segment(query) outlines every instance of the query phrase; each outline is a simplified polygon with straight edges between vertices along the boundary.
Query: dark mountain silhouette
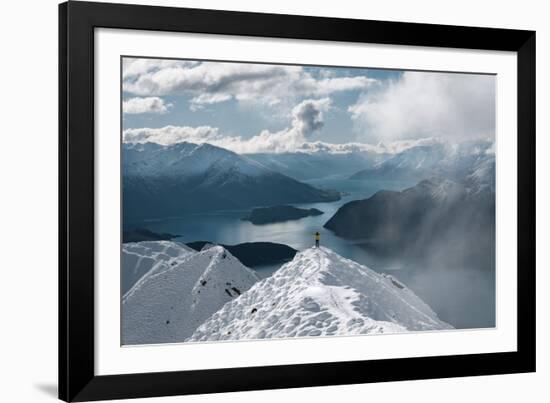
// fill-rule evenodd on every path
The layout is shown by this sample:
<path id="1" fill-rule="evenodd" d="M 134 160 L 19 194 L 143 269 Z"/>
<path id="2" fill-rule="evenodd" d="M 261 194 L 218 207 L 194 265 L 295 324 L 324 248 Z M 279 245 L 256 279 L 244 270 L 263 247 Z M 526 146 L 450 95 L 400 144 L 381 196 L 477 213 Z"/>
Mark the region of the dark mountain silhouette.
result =
<path id="1" fill-rule="evenodd" d="M 226 249 L 242 263 L 248 267 L 253 267 L 284 262 L 292 260 L 298 251 L 284 244 L 265 242 L 250 242 L 233 245 L 219 245 Z M 206 241 L 195 241 L 186 244 L 191 248 L 200 251 L 207 245 L 212 243 Z"/>
<path id="2" fill-rule="evenodd" d="M 244 221 L 249 221 L 254 224 L 257 225 L 295 220 L 310 216 L 316 216 L 324 214 L 323 212 L 315 208 L 307 209 L 303 209 L 287 205 L 279 205 L 277 206 L 254 208 L 249 215 L 243 218 Z"/>
<path id="3" fill-rule="evenodd" d="M 137 229 L 125 230 L 123 232 L 123 243 L 136 242 L 149 241 L 170 240 L 179 236 L 168 233 L 156 233 L 147 229 L 141 228 L 135 228 Z"/>
<path id="4" fill-rule="evenodd" d="M 435 255 L 433 248 L 442 248 L 456 252 L 457 256 L 492 256 L 488 251 L 494 250 L 495 236 L 495 202 L 494 193 L 488 186 L 476 184 L 470 186 L 445 179 L 433 179 L 422 181 L 415 186 L 400 192 L 382 190 L 368 199 L 352 201 L 343 205 L 324 226 L 339 236 L 355 240 L 365 248 L 384 254 Z"/>

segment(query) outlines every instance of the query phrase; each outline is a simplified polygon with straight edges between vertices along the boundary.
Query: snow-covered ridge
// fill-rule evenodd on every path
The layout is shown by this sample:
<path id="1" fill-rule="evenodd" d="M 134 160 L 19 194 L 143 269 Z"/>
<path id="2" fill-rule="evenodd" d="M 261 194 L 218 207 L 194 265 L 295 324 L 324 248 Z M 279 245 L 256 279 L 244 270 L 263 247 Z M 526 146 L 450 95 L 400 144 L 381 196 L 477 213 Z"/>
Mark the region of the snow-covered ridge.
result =
<path id="1" fill-rule="evenodd" d="M 490 153 L 488 158 L 478 161 L 473 167 L 471 174 L 466 179 L 466 183 L 469 188 L 469 192 L 474 193 L 480 193 L 484 191 L 495 192 L 496 174 L 495 155 Z"/>
<path id="2" fill-rule="evenodd" d="M 196 252 L 194 250 L 181 243 L 169 241 L 144 241 L 142 242 L 134 242 L 122 244 L 122 293 L 124 294 L 141 278 L 152 270 L 157 271 L 163 270 L 169 267 L 171 263 Z"/>
<path id="3" fill-rule="evenodd" d="M 414 179 L 427 178 L 433 176 L 444 176 L 455 180 L 462 179 L 471 172 L 473 166 L 489 160 L 494 166 L 494 142 L 487 140 L 478 140 L 476 141 L 465 141 L 461 143 L 433 142 L 408 148 L 390 157 L 379 162 L 373 166 L 360 171 L 351 176 L 352 179 L 385 178 L 391 179 L 402 178 L 410 178 Z"/>
<path id="4" fill-rule="evenodd" d="M 433 177 L 422 181 L 417 184 L 417 185 L 402 191 L 403 195 L 409 193 L 427 196 L 439 203 L 453 203 L 462 200 L 466 195 L 466 190 L 463 185 L 454 181 L 445 178 Z"/>
<path id="5" fill-rule="evenodd" d="M 123 144 L 124 158 L 124 174 L 131 176 L 135 175 L 148 177 L 165 176 L 183 176 L 190 177 L 204 174 L 208 172 L 225 172 L 229 171 L 248 176 L 260 176 L 272 173 L 269 169 L 257 162 L 228 150 L 205 143 L 198 144 L 183 142 L 167 146 L 151 143 Z"/>
<path id="6" fill-rule="evenodd" d="M 226 304 L 195 331 L 186 341 L 233 340 L 332 335 L 348 335 L 446 329 L 453 328 L 439 319 L 429 306 L 393 277 L 377 273 L 366 267 L 344 258 L 329 249 L 323 247 L 308 249 L 297 254 L 294 260 L 284 265 L 270 277 L 258 282 L 242 295 Z"/>
<path id="7" fill-rule="evenodd" d="M 175 257 L 155 266 L 136 283 L 122 298 L 122 344 L 146 344 L 176 342 L 181 342 L 191 335 L 197 327 L 229 301 L 239 296 L 259 280 L 256 274 L 249 269 L 222 247 L 213 246 L 200 252 L 192 252 Z"/>

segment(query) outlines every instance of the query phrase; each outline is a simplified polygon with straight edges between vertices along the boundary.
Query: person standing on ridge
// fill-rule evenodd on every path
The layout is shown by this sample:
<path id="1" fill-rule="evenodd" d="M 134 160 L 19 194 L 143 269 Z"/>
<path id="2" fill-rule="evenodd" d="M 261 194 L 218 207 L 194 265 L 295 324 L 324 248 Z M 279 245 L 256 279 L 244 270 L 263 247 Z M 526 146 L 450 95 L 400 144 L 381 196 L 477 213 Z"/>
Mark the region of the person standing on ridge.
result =
<path id="1" fill-rule="evenodd" d="M 320 234 L 321 233 L 317 232 L 315 234 L 315 247 L 318 248 L 319 248 L 320 238 Z"/>

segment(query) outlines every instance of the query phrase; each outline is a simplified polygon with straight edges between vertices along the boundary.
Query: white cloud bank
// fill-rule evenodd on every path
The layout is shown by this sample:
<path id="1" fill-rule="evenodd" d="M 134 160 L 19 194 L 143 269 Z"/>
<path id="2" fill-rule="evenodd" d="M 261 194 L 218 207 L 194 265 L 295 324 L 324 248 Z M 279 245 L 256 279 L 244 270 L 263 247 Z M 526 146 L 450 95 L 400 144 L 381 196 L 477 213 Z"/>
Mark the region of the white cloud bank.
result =
<path id="1" fill-rule="evenodd" d="M 123 88 L 124 92 L 142 96 L 186 95 L 191 97 L 190 109 L 198 109 L 205 105 L 223 102 L 233 99 L 244 102 L 251 101 L 262 104 L 275 105 L 291 98 L 295 99 L 307 97 L 324 97 L 336 92 L 352 90 L 365 90 L 378 81 L 365 76 L 343 77 L 321 76 L 317 78 L 300 66 L 290 66 L 243 63 L 203 62 L 145 59 L 124 59 L 123 70 Z"/>
<path id="2" fill-rule="evenodd" d="M 168 59 L 131 58 L 123 58 L 122 67 L 123 80 L 135 78 L 147 73 L 165 68 L 193 66 L 199 63 L 195 61 Z"/>
<path id="3" fill-rule="evenodd" d="M 142 128 L 126 129 L 123 133 L 123 141 L 127 143 L 137 143 L 152 142 L 164 145 L 169 145 L 184 142 L 197 143 L 208 143 L 234 151 L 241 154 L 265 153 L 303 152 L 312 153 L 317 152 L 340 153 L 363 152 L 395 153 L 414 146 L 432 144 L 440 140 L 431 138 L 425 139 L 397 141 L 389 143 L 379 143 L 375 145 L 360 143 L 333 144 L 319 141 L 311 141 L 315 133 L 324 126 L 324 113 L 330 108 L 331 104 L 329 97 L 315 100 L 311 99 L 305 100 L 294 107 L 292 111 L 292 126 L 277 132 L 263 131 L 259 134 L 248 139 L 244 139 L 240 136 L 225 136 L 220 133 L 218 128 L 209 126 L 190 127 L 186 126 L 166 126 L 159 128 Z"/>
<path id="4" fill-rule="evenodd" d="M 363 94 L 358 101 L 348 109 L 359 133 L 365 141 L 376 142 L 380 141 L 389 142 L 397 140 L 436 137 L 451 141 L 459 141 L 477 138 L 495 138 L 495 106 L 496 102 L 495 77 L 484 75 L 414 72 L 404 72 L 400 79 L 390 82 L 379 89 Z"/>
<path id="5" fill-rule="evenodd" d="M 173 105 L 169 103 L 165 103 L 165 101 L 158 97 L 135 97 L 123 101 L 123 106 L 122 106 L 124 114 L 141 114 L 145 113 L 162 114 L 167 113 L 168 111 Z"/>
<path id="6" fill-rule="evenodd" d="M 128 129 L 123 132 L 123 142 L 155 142 L 160 144 L 167 145 L 185 141 L 195 143 L 202 143 L 206 142 L 241 153 L 280 152 L 287 152 L 294 151 L 303 147 L 316 131 L 320 130 L 324 124 L 324 113 L 330 108 L 331 102 L 329 98 L 304 100 L 293 108 L 291 113 L 292 123 L 290 127 L 277 132 L 263 131 L 259 134 L 248 139 L 244 139 L 240 136 L 224 136 L 220 134 L 218 128 L 207 126 L 194 127 L 180 126 L 167 126 L 160 128 L 148 128 Z"/>
<path id="7" fill-rule="evenodd" d="M 207 126 L 192 127 L 184 126 L 174 126 L 170 125 L 159 128 L 137 128 L 124 130 L 123 135 L 123 142 L 128 143 L 142 143 L 151 142 L 163 145 L 169 145 L 183 142 L 200 143 L 211 143 L 216 145 L 224 138 L 218 132 L 218 128 Z"/>

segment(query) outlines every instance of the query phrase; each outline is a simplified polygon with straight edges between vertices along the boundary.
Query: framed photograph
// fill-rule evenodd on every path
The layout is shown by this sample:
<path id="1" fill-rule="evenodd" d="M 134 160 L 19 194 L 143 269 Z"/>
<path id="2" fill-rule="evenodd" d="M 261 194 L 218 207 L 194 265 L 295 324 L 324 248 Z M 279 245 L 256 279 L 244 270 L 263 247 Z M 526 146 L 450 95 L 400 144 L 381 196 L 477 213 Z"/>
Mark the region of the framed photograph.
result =
<path id="1" fill-rule="evenodd" d="M 66 402 L 528 372 L 535 371 L 535 32 L 527 31 L 98 3 L 70 2 L 59 5 L 59 230 L 59 397 Z"/>

